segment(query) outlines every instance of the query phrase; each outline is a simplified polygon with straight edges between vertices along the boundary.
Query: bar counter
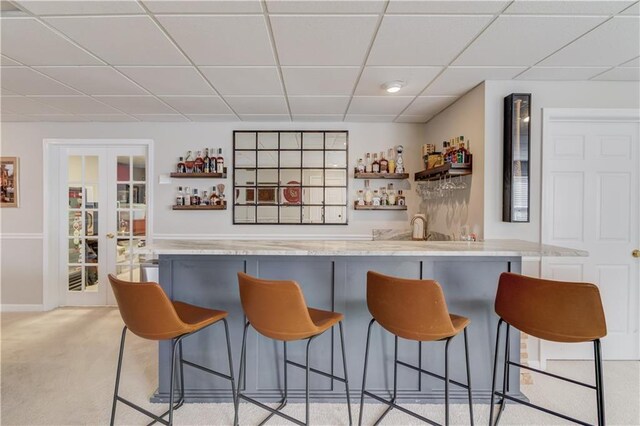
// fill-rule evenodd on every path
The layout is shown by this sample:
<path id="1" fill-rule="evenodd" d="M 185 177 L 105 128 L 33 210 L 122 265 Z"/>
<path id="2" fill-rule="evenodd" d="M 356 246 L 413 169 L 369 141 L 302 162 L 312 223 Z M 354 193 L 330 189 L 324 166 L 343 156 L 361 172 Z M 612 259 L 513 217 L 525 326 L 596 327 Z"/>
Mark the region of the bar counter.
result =
<path id="1" fill-rule="evenodd" d="M 359 397 L 362 375 L 367 325 L 371 317 L 366 306 L 366 272 L 372 270 L 389 275 L 415 279 L 436 279 L 443 288 L 450 312 L 471 318 L 469 337 L 473 393 L 476 402 L 487 402 L 490 394 L 492 363 L 497 321 L 493 306 L 499 275 L 506 271 L 520 273 L 522 257 L 567 256 L 587 256 L 584 251 L 514 240 L 497 240 L 480 242 L 424 241 L 319 241 L 157 240 L 144 251 L 159 258 L 160 283 L 171 299 L 228 311 L 235 376 L 238 372 L 244 318 L 238 294 L 237 272 L 241 271 L 260 278 L 296 280 L 301 286 L 309 306 L 343 313 L 349 377 L 352 397 Z M 246 394 L 268 402 L 281 399 L 282 377 L 282 344 L 262 338 L 250 328 L 247 345 L 246 382 L 241 384 Z M 373 330 L 367 387 L 387 397 L 393 383 L 393 336 L 376 325 Z M 226 372 L 228 367 L 222 326 L 214 325 L 207 330 L 184 341 L 185 359 Z M 398 397 L 401 402 L 441 402 L 444 397 L 444 382 L 424 376 L 419 379 L 414 371 L 398 367 Z M 193 372 L 188 366 L 185 371 L 187 402 L 231 401 L 228 381 Z M 444 363 L 444 342 L 419 343 L 400 339 L 399 359 L 441 374 Z M 330 331 L 312 342 L 311 366 L 340 376 L 343 374 L 337 332 Z M 321 376 L 311 375 L 311 398 L 316 401 L 344 401 L 343 384 Z M 168 400 L 170 342 L 161 342 L 159 348 L 159 387 L 152 401 Z M 463 338 L 459 336 L 451 340 L 450 375 L 453 380 L 465 382 Z M 304 399 L 304 372 L 295 368 L 289 370 L 289 396 L 292 401 Z M 304 341 L 288 344 L 289 359 L 304 363 Z M 512 330 L 511 359 L 517 363 L 520 358 L 519 334 Z M 513 367 L 509 383 L 511 393 L 519 396 L 519 370 Z M 450 393 L 453 402 L 466 403 L 466 390 L 451 386 Z"/>

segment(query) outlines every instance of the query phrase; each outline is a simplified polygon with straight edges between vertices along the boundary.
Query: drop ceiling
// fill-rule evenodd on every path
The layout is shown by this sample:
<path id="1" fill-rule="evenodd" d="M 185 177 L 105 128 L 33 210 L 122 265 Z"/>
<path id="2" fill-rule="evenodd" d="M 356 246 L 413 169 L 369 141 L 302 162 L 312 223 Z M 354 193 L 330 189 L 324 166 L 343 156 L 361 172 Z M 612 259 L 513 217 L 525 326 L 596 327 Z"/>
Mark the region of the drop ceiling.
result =
<path id="1" fill-rule="evenodd" d="M 165 0 L 55 1 L 1 1 L 1 45 L 2 121 L 61 121 L 152 122 L 299 121 L 425 122 L 484 80 L 563 80 L 638 81 L 640 77 L 640 8 L 637 1 L 559 1 L 517 0 L 513 1 L 361 0 L 253 0 L 169 1 Z M 403 79 L 407 85 L 397 94 L 386 94 L 381 87 L 385 82 Z"/>

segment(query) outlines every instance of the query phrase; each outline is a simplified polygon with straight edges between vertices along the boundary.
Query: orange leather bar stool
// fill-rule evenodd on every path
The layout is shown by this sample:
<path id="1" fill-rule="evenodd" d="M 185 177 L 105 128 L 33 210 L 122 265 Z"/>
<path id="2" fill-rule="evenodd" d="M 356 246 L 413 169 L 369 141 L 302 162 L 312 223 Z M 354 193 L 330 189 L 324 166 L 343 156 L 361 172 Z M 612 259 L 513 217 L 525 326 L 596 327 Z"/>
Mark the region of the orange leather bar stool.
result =
<path id="1" fill-rule="evenodd" d="M 439 425 L 434 421 L 429 419 L 396 404 L 397 390 L 397 367 L 402 366 L 445 381 L 445 425 L 449 425 L 449 382 L 468 390 L 470 424 L 474 425 L 467 332 L 470 320 L 461 316 L 449 314 L 443 292 L 439 284 L 432 280 L 415 280 L 392 277 L 369 271 L 367 275 L 367 302 L 368 308 L 373 317 L 368 326 L 360 407 L 359 426 L 362 422 L 365 395 L 389 406 L 376 422 L 376 425 L 394 408 L 432 425 Z M 366 390 L 366 384 L 371 328 L 376 321 L 395 337 L 394 352 L 394 386 L 392 399 L 388 401 Z M 420 349 L 423 341 L 445 341 L 445 368 L 444 377 L 440 375 L 398 360 L 398 337 L 420 342 Z M 466 385 L 449 378 L 449 345 L 452 339 L 463 331 L 464 336 L 467 381 Z"/>
<path id="2" fill-rule="evenodd" d="M 233 398 L 235 403 L 235 391 L 229 334 L 226 319 L 228 313 L 224 311 L 208 309 L 169 299 L 159 285 L 153 282 L 134 283 L 121 280 L 110 274 L 109 279 L 125 326 L 122 331 L 110 425 L 114 424 L 117 401 L 121 402 L 153 419 L 153 423 L 157 422 L 167 425 L 173 425 L 173 411 L 184 404 L 184 383 L 183 366 L 187 365 L 230 381 Z M 151 340 L 172 340 L 169 410 L 158 416 L 127 400 L 118 395 L 126 332 L 128 330 L 140 337 Z M 226 335 L 229 366 L 229 375 L 221 373 L 183 359 L 182 340 L 220 321 L 224 324 Z M 174 381 L 177 353 L 179 349 L 180 398 L 174 406 Z M 168 420 L 163 419 L 168 415 Z"/>
<path id="3" fill-rule="evenodd" d="M 500 318 L 497 328 L 496 347 L 494 359 L 490 416 L 489 424 L 497 424 L 504 409 L 506 399 L 582 425 L 588 425 L 588 423 L 528 402 L 519 400 L 508 394 L 509 366 L 515 366 L 595 390 L 596 394 L 598 425 L 605 425 L 602 360 L 600 339 L 607 335 L 605 316 L 598 288 L 594 284 L 555 281 L 532 278 L 510 273 L 503 273 L 500 278 L 495 303 L 495 311 Z M 511 327 L 538 338 L 549 341 L 567 343 L 593 342 L 595 363 L 595 386 L 510 361 L 509 356 L 510 343 L 509 332 Z M 496 391 L 496 381 L 500 334 L 502 324 L 506 324 L 505 353 L 504 358 L 502 391 Z M 495 396 L 501 397 L 498 415 L 493 423 L 493 418 Z"/>
<path id="4" fill-rule="evenodd" d="M 345 383 L 349 425 L 352 421 L 342 320 L 344 316 L 339 313 L 311 308 L 307 307 L 302 291 L 296 281 L 282 281 L 258 279 L 243 273 L 238 273 L 241 303 L 247 320 L 244 330 L 240 363 L 239 383 L 242 383 L 245 372 L 247 331 L 250 325 L 263 336 L 283 342 L 284 356 L 284 396 L 276 410 L 238 391 L 236 401 L 236 418 L 233 425 L 238 425 L 239 404 L 241 398 L 271 412 L 260 424 L 264 424 L 275 414 L 299 425 L 309 425 L 309 373 L 312 372 Z M 309 351 L 312 341 L 337 324 L 339 325 L 343 364 L 344 378 L 333 375 L 309 366 Z M 287 403 L 287 365 L 304 369 L 306 373 L 306 416 L 304 422 L 280 412 Z M 306 365 L 287 360 L 287 342 L 306 340 Z"/>

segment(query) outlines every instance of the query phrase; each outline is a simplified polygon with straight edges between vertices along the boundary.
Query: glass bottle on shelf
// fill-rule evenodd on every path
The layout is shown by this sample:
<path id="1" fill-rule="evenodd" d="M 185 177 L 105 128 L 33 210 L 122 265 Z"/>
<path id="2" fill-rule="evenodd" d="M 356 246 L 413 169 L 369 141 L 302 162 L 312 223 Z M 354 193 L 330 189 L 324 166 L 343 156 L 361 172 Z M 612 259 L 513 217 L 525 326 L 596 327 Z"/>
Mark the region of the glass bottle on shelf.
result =
<path id="1" fill-rule="evenodd" d="M 398 190 L 397 201 L 397 205 L 400 206 L 405 206 L 406 204 L 406 200 L 402 190 Z"/>
<path id="2" fill-rule="evenodd" d="M 356 171 L 359 173 L 364 173 L 366 169 L 366 167 L 363 161 L 363 159 L 358 159 L 358 162 L 356 167 Z"/>
<path id="3" fill-rule="evenodd" d="M 200 205 L 201 198 L 200 197 L 198 194 L 198 190 L 199 189 L 195 188 L 193 189 L 192 204 L 193 205 L 197 206 Z"/>
<path id="4" fill-rule="evenodd" d="M 365 180 L 364 200 L 366 205 L 372 205 L 372 202 L 373 194 L 370 188 L 369 179 Z"/>
<path id="5" fill-rule="evenodd" d="M 208 191 L 206 190 L 204 190 L 202 195 L 201 204 L 202 205 L 209 205 L 210 201 L 209 203 Z"/>
<path id="6" fill-rule="evenodd" d="M 374 153 L 373 157 L 372 170 L 373 173 L 379 173 L 380 171 L 380 164 L 378 160 L 377 153 Z"/>
<path id="7" fill-rule="evenodd" d="M 224 173 L 224 159 L 222 155 L 222 148 L 218 148 L 218 154 L 216 160 L 216 172 L 222 174 Z"/>
<path id="8" fill-rule="evenodd" d="M 389 173 L 395 173 L 396 169 L 395 154 L 395 150 L 391 147 L 388 151 L 388 169 Z"/>
<path id="9" fill-rule="evenodd" d="M 183 206 L 185 201 L 184 198 L 183 188 L 181 187 L 182 186 L 178 187 L 178 192 L 176 198 L 176 205 L 179 206 Z"/>
<path id="10" fill-rule="evenodd" d="M 210 173 L 211 171 L 211 165 L 208 148 L 205 148 L 204 152 L 204 156 L 203 160 L 204 162 L 204 166 L 203 171 L 206 173 Z"/>
<path id="11" fill-rule="evenodd" d="M 191 196 L 190 187 L 185 187 L 184 196 L 184 205 L 186 206 L 190 206 L 191 204 Z"/>
<path id="12" fill-rule="evenodd" d="M 179 157 L 179 162 L 177 163 L 176 170 L 177 173 L 186 173 L 186 168 L 183 157 Z"/>
<path id="13" fill-rule="evenodd" d="M 364 194 L 364 192 L 361 188 L 357 193 L 356 203 L 358 206 L 362 206 L 365 205 Z"/>
<path id="14" fill-rule="evenodd" d="M 381 199 L 380 205 L 384 206 L 388 205 L 388 196 L 387 191 L 385 187 L 381 187 L 380 189 Z"/>
<path id="15" fill-rule="evenodd" d="M 372 164 L 371 155 L 372 154 L 368 153 L 366 155 L 366 163 L 365 170 L 367 173 L 371 173 L 372 171 Z"/>
<path id="16" fill-rule="evenodd" d="M 219 198 L 216 192 L 216 188 L 214 187 L 213 186 L 209 200 L 210 205 L 218 205 L 219 203 Z"/>
<path id="17" fill-rule="evenodd" d="M 384 152 L 381 152 L 380 155 L 380 162 L 379 160 L 380 166 L 380 173 L 388 173 L 388 166 L 389 162 L 388 161 L 384 156 Z"/>
<path id="18" fill-rule="evenodd" d="M 190 173 L 194 172 L 194 162 L 191 151 L 187 151 L 187 155 L 185 158 L 185 171 L 186 173 Z"/>
<path id="19" fill-rule="evenodd" d="M 389 183 L 388 186 L 387 190 L 388 194 L 388 204 L 392 206 L 396 205 L 396 194 L 394 189 L 393 188 L 393 183 Z"/>
<path id="20" fill-rule="evenodd" d="M 378 190 L 374 190 L 372 198 L 372 205 L 375 206 L 380 206 L 381 204 L 381 197 Z"/>
<path id="21" fill-rule="evenodd" d="M 202 173 L 204 170 L 204 160 L 203 160 L 201 151 L 197 151 L 196 156 L 196 158 L 194 162 L 194 171 L 197 173 Z"/>

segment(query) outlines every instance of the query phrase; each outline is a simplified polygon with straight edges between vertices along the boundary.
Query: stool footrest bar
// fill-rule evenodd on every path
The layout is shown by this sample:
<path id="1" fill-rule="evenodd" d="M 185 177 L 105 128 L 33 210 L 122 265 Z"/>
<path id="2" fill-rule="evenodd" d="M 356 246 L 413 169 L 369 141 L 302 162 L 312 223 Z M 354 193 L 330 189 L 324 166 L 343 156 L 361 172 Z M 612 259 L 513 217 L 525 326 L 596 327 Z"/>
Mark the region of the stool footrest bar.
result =
<path id="1" fill-rule="evenodd" d="M 363 391 L 363 394 L 373 398 L 391 407 L 399 410 L 406 414 L 410 415 L 422 421 L 435 426 L 442 426 L 442 425 L 434 421 L 420 415 L 405 408 L 398 405 L 393 402 L 384 399 L 368 391 Z"/>
<path id="2" fill-rule="evenodd" d="M 117 400 L 147 416 L 153 419 L 157 422 L 161 423 L 168 426 L 169 422 L 145 409 L 119 396 L 116 396 Z M 167 413 L 165 415 L 169 413 L 167 411 Z"/>
<path id="3" fill-rule="evenodd" d="M 596 386 L 558 375 L 541 370 L 531 367 L 510 361 L 509 360 L 509 364 L 545 375 L 551 377 L 568 382 L 585 387 L 595 390 L 597 389 Z"/>
<path id="4" fill-rule="evenodd" d="M 420 372 L 421 373 L 426 374 L 435 378 L 445 381 L 445 377 L 429 371 L 420 368 L 402 361 L 397 361 L 398 364 L 403 366 Z M 450 379 L 449 378 L 449 382 L 465 389 L 469 389 L 468 385 L 466 385 L 460 382 Z"/>
<path id="5" fill-rule="evenodd" d="M 544 407 L 539 406 L 526 401 L 521 400 L 512 396 L 503 394 L 502 392 L 496 391 L 494 394 L 508 400 L 524 405 L 555 416 L 584 426 L 592 426 L 591 424 L 551 410 Z"/>
<path id="6" fill-rule="evenodd" d="M 239 393 L 238 394 L 238 398 L 243 399 L 273 414 L 275 414 L 283 418 L 301 426 L 305 426 L 305 423 L 300 421 L 299 420 L 281 412 L 266 405 L 254 399 Z"/>
<path id="7" fill-rule="evenodd" d="M 314 373 L 343 382 L 344 384 L 346 381 L 344 378 L 338 377 L 320 370 L 310 367 L 309 370 Z M 287 364 L 297 367 L 301 369 L 306 369 L 306 366 L 303 365 L 293 361 L 287 360 Z"/>
<path id="8" fill-rule="evenodd" d="M 199 369 L 210 374 L 215 375 L 228 380 L 233 380 L 233 378 L 229 375 L 224 374 L 205 367 L 186 360 L 182 360 L 182 363 L 186 365 L 190 366 L 194 368 Z"/>

